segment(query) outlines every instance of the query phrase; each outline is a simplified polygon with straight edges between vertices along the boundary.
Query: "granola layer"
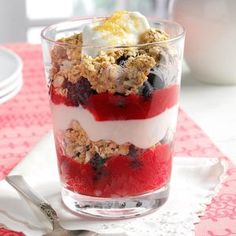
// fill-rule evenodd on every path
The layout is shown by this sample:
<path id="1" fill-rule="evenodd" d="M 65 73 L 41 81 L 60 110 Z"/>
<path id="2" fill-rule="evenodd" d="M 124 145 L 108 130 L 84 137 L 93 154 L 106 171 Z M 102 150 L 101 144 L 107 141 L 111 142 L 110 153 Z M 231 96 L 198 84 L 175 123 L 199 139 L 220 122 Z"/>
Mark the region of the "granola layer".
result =
<path id="1" fill-rule="evenodd" d="M 101 158 L 106 159 L 112 156 L 128 155 L 130 149 L 131 143 L 126 143 L 121 145 L 117 144 L 113 141 L 109 140 L 100 140 L 95 142 L 90 140 L 88 136 L 84 130 L 81 126 L 78 121 L 72 121 L 70 126 L 63 135 L 64 151 L 65 155 L 72 158 L 76 160 L 80 163 L 84 163 L 85 164 L 89 162 L 94 156 L 98 154 Z"/>
<path id="2" fill-rule="evenodd" d="M 67 82 L 74 84 L 78 83 L 83 78 L 87 79 L 95 93 L 101 93 L 108 92 L 113 94 L 117 93 L 125 95 L 135 94 L 139 94 L 142 87 L 148 79 L 148 76 L 153 69 L 164 66 L 166 64 L 173 64 L 173 58 L 175 58 L 177 54 L 175 51 L 165 44 L 159 45 L 156 44 L 152 45 L 152 43 L 168 40 L 169 36 L 164 32 L 158 29 L 152 28 L 140 35 L 140 42 L 141 46 L 136 47 L 116 48 L 109 49 L 105 51 L 101 50 L 98 55 L 94 58 L 85 54 L 82 54 L 81 49 L 83 43 L 81 33 L 65 38 L 58 40 L 58 44 L 53 48 L 51 53 L 52 65 L 50 72 L 50 77 L 52 84 L 55 88 L 55 92 L 66 97 L 68 90 L 66 86 Z"/>

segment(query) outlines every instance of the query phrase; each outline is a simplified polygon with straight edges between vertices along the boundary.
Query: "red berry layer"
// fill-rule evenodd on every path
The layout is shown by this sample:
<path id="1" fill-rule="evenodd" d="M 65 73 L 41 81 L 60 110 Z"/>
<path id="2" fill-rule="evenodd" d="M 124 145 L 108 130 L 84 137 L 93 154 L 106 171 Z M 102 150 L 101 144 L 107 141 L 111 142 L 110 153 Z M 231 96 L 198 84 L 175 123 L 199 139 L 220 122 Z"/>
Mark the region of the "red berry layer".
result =
<path id="1" fill-rule="evenodd" d="M 55 90 L 53 86 L 51 86 L 49 92 L 51 99 L 52 102 L 57 105 L 62 104 L 66 105 L 67 106 L 74 106 L 74 104 L 70 99 L 66 97 L 61 95 L 62 94 L 58 94 Z"/>
<path id="2" fill-rule="evenodd" d="M 94 117 L 97 121 L 118 120 L 144 119 L 149 118 L 156 116 L 164 111 L 169 108 L 170 108 L 176 104 L 178 100 L 178 91 L 179 89 L 177 85 L 172 86 L 161 90 L 154 91 L 150 97 L 146 98 L 143 96 L 133 94 L 128 96 L 116 95 L 111 94 L 107 93 L 97 94 L 89 97 L 87 103 L 86 108 L 92 113 Z"/>
<path id="3" fill-rule="evenodd" d="M 61 155 L 58 151 L 59 168 L 60 174 L 66 188 L 72 191 L 85 195 L 100 197 L 120 197 L 138 195 L 163 187 L 169 180 L 171 171 L 172 161 L 172 153 L 169 144 L 160 144 L 154 149 L 148 149 L 136 159 L 126 156 L 115 156 L 108 159 L 99 171 L 99 176 L 97 170 L 93 169 L 90 163 L 85 164 L 81 164 L 71 158 Z"/>
<path id="4" fill-rule="evenodd" d="M 145 119 L 150 118 L 156 116 L 164 111 L 169 108 L 177 104 L 179 92 L 179 85 L 173 85 L 169 87 L 159 90 L 155 90 L 150 97 L 146 98 L 143 96 L 133 94 L 128 96 L 116 95 L 108 93 L 95 94 L 90 96 L 83 107 L 91 112 L 97 121 L 120 120 L 141 119 Z M 68 99 L 57 94 L 56 95 L 52 88 L 51 99 L 54 104 L 64 104 L 68 106 L 73 106 L 73 102 Z"/>

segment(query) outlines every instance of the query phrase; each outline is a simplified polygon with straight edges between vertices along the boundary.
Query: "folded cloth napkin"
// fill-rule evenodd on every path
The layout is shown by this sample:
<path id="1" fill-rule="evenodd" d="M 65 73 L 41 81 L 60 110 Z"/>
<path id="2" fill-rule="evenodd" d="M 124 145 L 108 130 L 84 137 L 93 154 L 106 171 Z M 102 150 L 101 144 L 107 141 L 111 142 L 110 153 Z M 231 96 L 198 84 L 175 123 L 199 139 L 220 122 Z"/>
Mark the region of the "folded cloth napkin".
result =
<path id="1" fill-rule="evenodd" d="M 60 188 L 59 180 L 57 172 L 56 160 L 52 134 L 48 133 L 36 146 L 29 154 L 10 174 L 22 174 L 30 185 L 43 195 L 52 205 L 57 211 L 63 225 L 71 229 L 84 228 L 93 230 L 110 235 L 117 233 L 125 235 L 154 236 L 181 236 L 179 235 L 187 236 L 194 235 L 194 224 L 198 222 L 207 205 L 218 190 L 225 174 L 225 164 L 216 158 L 176 157 L 174 159 L 173 171 L 171 181 L 170 197 L 166 204 L 154 213 L 146 216 L 125 220 L 111 221 L 93 220 L 74 215 L 65 208 L 61 201 L 59 192 Z M 41 235 L 50 229 L 49 225 L 42 221 L 42 216 L 31 209 L 5 181 L 0 182 L 0 222 L 8 227 L 17 231 L 21 231 L 28 235 Z"/>

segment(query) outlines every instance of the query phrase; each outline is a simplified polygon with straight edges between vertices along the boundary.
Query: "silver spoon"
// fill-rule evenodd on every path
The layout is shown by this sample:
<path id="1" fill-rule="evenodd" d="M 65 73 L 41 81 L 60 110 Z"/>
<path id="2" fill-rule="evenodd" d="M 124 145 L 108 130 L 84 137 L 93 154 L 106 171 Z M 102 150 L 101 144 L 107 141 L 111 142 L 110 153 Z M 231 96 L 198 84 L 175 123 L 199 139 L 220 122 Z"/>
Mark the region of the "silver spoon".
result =
<path id="1" fill-rule="evenodd" d="M 96 233 L 88 230 L 69 230 L 65 229 L 60 225 L 59 220 L 59 219 L 56 212 L 55 211 L 47 201 L 37 193 L 29 186 L 21 175 L 11 175 L 13 176 L 8 176 L 6 177 L 6 181 L 27 199 L 40 209 L 50 222 L 53 228 L 53 231 L 43 235 L 46 236 L 97 236 L 100 235 Z"/>

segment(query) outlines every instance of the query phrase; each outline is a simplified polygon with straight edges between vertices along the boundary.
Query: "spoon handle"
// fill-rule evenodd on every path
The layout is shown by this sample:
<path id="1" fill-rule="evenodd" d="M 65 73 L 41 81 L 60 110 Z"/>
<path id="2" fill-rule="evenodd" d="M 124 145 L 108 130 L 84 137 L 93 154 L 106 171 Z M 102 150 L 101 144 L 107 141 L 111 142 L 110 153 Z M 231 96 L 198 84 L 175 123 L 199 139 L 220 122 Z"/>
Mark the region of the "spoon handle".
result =
<path id="1" fill-rule="evenodd" d="M 29 186 L 21 175 L 12 175 L 6 177 L 6 181 L 14 188 L 24 197 L 38 207 L 51 223 L 53 227 L 54 228 L 59 227 L 59 219 L 56 212 L 55 211 L 47 201 L 37 193 Z"/>

